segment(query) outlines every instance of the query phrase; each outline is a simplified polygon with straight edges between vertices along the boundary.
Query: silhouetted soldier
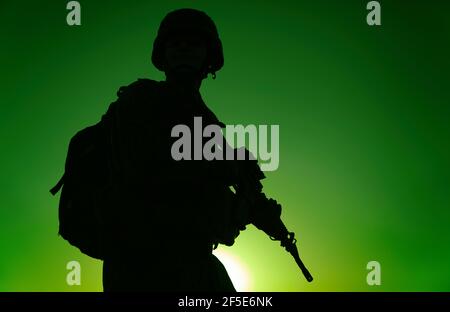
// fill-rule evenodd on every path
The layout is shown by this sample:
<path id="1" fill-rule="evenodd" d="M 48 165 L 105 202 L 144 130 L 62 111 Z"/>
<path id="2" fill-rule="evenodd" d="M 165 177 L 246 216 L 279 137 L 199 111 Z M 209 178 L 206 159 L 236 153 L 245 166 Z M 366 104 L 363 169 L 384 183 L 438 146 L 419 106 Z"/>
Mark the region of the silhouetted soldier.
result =
<path id="1" fill-rule="evenodd" d="M 171 12 L 163 19 L 153 46 L 152 63 L 160 70 L 165 72 L 166 80 L 159 82 L 147 79 L 141 79 L 119 90 L 117 101 L 111 105 L 108 114 L 115 116 L 111 138 L 113 149 L 111 164 L 113 172 L 114 190 L 109 207 L 100 213 L 104 228 L 104 259 L 103 282 L 105 291 L 126 290 L 174 290 L 235 291 L 227 272 L 218 259 L 212 254 L 213 244 L 222 243 L 232 245 L 239 232 L 238 226 L 233 223 L 229 208 L 235 204 L 233 193 L 216 181 L 222 166 L 205 160 L 175 161 L 171 155 L 171 146 L 176 139 L 171 137 L 171 129 L 179 123 L 193 127 L 194 116 L 202 116 L 204 125 L 215 124 L 223 126 L 202 100 L 199 90 L 203 79 L 221 69 L 223 62 L 222 46 L 214 23 L 205 13 L 191 9 L 182 9 Z"/>

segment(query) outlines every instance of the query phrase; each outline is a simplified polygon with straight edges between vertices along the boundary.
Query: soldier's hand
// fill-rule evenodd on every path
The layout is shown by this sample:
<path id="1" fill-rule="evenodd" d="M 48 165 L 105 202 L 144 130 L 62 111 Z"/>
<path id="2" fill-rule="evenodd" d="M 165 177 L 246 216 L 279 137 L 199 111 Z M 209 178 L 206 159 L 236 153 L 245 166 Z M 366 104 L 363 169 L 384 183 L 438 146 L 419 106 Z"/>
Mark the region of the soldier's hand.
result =
<path id="1" fill-rule="evenodd" d="M 225 230 L 220 233 L 217 233 L 217 235 L 215 239 L 218 243 L 223 244 L 227 246 L 231 246 L 235 244 L 235 239 L 239 236 L 240 232 L 240 231 L 245 229 L 245 227 L 241 228 L 236 227 L 232 227 Z"/>

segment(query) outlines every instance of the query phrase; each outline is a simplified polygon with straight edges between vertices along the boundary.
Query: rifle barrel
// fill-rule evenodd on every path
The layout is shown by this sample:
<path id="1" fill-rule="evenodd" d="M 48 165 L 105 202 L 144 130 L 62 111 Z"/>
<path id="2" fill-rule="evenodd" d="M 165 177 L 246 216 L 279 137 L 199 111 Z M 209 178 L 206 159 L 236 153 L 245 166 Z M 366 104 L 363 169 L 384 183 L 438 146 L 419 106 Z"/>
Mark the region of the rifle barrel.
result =
<path id="1" fill-rule="evenodd" d="M 302 261 L 299 255 L 298 250 L 295 244 L 292 244 L 288 251 L 289 251 L 295 260 L 297 264 L 301 270 L 304 276 L 308 282 L 312 282 L 313 281 L 313 277 L 312 276 Z"/>

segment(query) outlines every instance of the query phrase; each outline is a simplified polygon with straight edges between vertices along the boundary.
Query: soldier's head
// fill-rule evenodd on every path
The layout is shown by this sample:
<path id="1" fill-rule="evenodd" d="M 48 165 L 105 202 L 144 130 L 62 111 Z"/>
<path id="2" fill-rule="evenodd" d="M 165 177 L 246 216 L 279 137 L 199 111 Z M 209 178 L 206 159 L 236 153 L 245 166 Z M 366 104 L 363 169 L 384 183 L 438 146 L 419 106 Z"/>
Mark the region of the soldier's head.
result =
<path id="1" fill-rule="evenodd" d="M 210 72 L 215 79 L 215 72 L 221 69 L 223 65 L 223 53 L 221 40 L 219 38 L 216 26 L 210 17 L 203 12 L 193 9 L 180 9 L 168 13 L 162 21 L 158 31 L 158 34 L 153 44 L 152 61 L 156 68 L 165 72 L 167 77 L 174 75 L 183 75 L 189 77 L 194 77 L 199 80 L 206 78 Z"/>

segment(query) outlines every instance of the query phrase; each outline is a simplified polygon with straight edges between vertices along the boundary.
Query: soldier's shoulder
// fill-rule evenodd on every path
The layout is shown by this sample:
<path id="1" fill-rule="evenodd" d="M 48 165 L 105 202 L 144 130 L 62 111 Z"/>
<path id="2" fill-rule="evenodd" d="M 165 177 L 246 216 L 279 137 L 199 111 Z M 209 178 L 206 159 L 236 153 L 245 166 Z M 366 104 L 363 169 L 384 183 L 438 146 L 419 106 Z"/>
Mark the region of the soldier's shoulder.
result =
<path id="1" fill-rule="evenodd" d="M 160 88 L 160 83 L 162 82 L 147 78 L 140 78 L 126 86 L 121 86 L 117 92 L 117 97 L 121 98 L 129 96 L 147 96 L 156 94 Z"/>

